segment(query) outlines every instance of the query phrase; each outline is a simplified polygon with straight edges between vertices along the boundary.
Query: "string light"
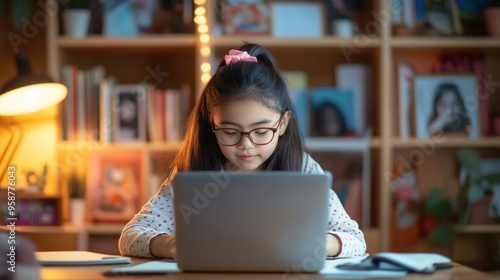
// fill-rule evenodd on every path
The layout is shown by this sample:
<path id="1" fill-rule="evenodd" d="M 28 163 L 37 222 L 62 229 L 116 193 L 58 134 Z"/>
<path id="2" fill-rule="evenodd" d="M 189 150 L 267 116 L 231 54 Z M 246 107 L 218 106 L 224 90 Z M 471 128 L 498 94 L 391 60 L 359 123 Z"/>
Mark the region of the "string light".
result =
<path id="1" fill-rule="evenodd" d="M 197 6 L 194 12 L 195 16 L 193 20 L 197 25 L 197 30 L 199 37 L 201 61 L 200 67 L 201 75 L 200 79 L 203 85 L 203 86 L 210 80 L 211 76 L 211 68 L 210 60 L 211 50 L 209 45 L 210 43 L 209 27 L 207 23 L 207 19 L 206 15 L 207 11 L 206 7 L 207 3 L 206 0 L 195 0 L 194 2 Z"/>

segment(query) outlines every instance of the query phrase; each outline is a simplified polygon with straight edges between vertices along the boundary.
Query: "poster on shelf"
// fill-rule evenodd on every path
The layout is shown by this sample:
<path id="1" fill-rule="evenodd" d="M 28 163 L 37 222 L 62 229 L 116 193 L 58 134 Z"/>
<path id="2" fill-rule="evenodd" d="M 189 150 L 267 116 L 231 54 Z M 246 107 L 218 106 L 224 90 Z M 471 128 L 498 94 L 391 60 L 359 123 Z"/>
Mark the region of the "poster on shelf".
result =
<path id="1" fill-rule="evenodd" d="M 312 113 L 311 132 L 313 136 L 328 137 L 336 137 L 357 136 L 356 131 L 360 129 L 356 127 L 358 115 L 355 114 L 355 110 L 354 99 L 352 91 L 343 90 L 333 87 L 316 87 L 311 89 L 311 105 Z"/>
<path id="2" fill-rule="evenodd" d="M 260 35 L 269 33 L 269 8 L 268 4 L 261 0 L 247 1 L 232 1 L 226 0 L 221 2 L 221 17 L 224 33 L 228 35 L 249 34 L 258 34 Z"/>
<path id="3" fill-rule="evenodd" d="M 275 37 L 314 37 L 316 38 L 325 36 L 325 21 L 324 8 L 321 3 L 312 3 L 303 1 L 305 2 L 275 2 L 271 3 L 271 23 L 272 35 Z"/>
<path id="4" fill-rule="evenodd" d="M 142 179 L 141 173 L 143 169 L 142 157 L 140 152 L 104 151 L 91 153 L 87 178 L 87 190 L 89 193 L 90 201 L 91 217 L 94 222 L 127 222 L 136 214 L 140 207 L 141 197 L 143 187 L 141 183 Z"/>
<path id="5" fill-rule="evenodd" d="M 423 75 L 414 77 L 414 90 L 416 130 L 416 136 L 420 138 L 426 138 L 439 136 L 444 134 L 452 136 L 463 136 L 472 138 L 476 138 L 480 136 L 479 111 L 477 91 L 477 79 L 475 75 Z"/>

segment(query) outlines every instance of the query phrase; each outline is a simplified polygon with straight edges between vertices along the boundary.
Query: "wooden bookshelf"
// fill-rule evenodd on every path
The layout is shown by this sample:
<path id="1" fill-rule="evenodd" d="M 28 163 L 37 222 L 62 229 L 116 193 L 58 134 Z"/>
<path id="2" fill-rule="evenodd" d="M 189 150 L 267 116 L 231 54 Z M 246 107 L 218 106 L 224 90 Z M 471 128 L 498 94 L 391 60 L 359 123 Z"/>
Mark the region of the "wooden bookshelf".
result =
<path id="1" fill-rule="evenodd" d="M 368 139 L 306 138 L 306 147 L 312 152 L 329 156 L 336 153 L 370 151 L 369 163 L 370 221 L 371 242 L 368 246 L 384 252 L 390 248 L 392 199 L 391 186 L 385 175 L 392 173 L 395 160 L 406 156 L 426 145 L 432 145 L 434 152 L 425 158 L 425 162 L 419 168 L 417 182 L 423 196 L 432 184 L 456 191 L 457 177 L 452 175 L 456 164 L 455 151 L 460 148 L 472 148 L 484 155 L 500 157 L 500 136 L 492 136 L 473 138 L 420 139 L 413 136 L 403 138 L 399 136 L 398 127 L 399 116 L 395 65 L 399 61 L 419 62 L 416 68 L 418 74 L 430 74 L 433 61 L 442 54 L 455 53 L 480 53 L 488 56 L 488 70 L 493 76 L 493 81 L 500 81 L 500 38 L 488 37 L 461 37 L 457 36 L 441 37 L 416 36 L 394 37 L 390 23 L 380 25 L 379 34 L 370 35 L 362 34 L 349 38 L 340 38 L 330 35 L 319 38 L 275 38 L 271 36 L 256 36 L 244 35 L 232 36 L 211 34 L 207 45 L 211 51 L 210 62 L 213 70 L 217 61 L 230 49 L 238 47 L 245 41 L 260 43 L 275 54 L 282 70 L 303 70 L 309 74 L 311 86 L 331 86 L 335 85 L 334 68 L 339 63 L 366 63 L 373 66 L 373 102 L 369 104 L 373 110 L 372 123 L 373 132 Z M 37 54 L 37 65 L 44 65 L 52 77 L 60 80 L 61 68 L 65 63 L 72 63 L 87 67 L 100 63 L 126 82 L 134 82 L 143 78 L 145 66 L 159 64 L 163 70 L 172 74 L 171 83 L 188 82 L 192 87 L 192 100 L 195 101 L 204 85 L 201 79 L 200 66 L 207 60 L 200 55 L 201 44 L 198 33 L 182 35 L 147 35 L 131 38 L 109 38 L 94 35 L 79 39 L 70 38 L 60 35 L 58 17 L 51 17 L 44 32 L 46 40 L 41 51 L 32 47 Z M 134 151 L 142 153 L 146 164 L 143 171 L 147 174 L 161 173 L 167 164 L 163 159 L 173 154 L 180 147 L 180 142 L 152 143 L 122 143 L 78 142 L 60 141 L 58 148 L 61 157 L 74 154 L 79 157 L 78 165 L 85 166 L 91 152 L 121 151 Z M 479 240 L 482 235 L 500 233 L 499 225 L 471 225 L 459 230 L 460 234 L 470 235 Z M 121 225 L 91 225 L 88 230 L 93 234 L 114 235 L 118 237 Z M 371 11 L 390 11 L 392 0 L 378 0 L 368 5 Z M 203 5 L 206 11 L 210 30 L 216 26 L 213 2 L 207 1 Z M 357 50 L 349 62 L 342 51 L 347 50 Z M 422 245 L 414 250 L 440 251 L 432 246 Z M 458 248 L 454 254 L 463 254 Z M 40 41 L 38 36 L 31 43 Z M 152 183 L 145 179 L 144 184 Z"/>

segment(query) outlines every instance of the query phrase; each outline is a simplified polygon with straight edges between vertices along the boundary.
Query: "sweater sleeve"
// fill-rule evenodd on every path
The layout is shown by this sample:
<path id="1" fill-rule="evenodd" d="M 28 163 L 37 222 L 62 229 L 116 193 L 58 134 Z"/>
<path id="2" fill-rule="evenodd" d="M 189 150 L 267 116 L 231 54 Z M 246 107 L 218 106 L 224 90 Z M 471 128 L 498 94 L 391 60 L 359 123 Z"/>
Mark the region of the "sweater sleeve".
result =
<path id="1" fill-rule="evenodd" d="M 138 257 L 152 257 L 149 250 L 150 241 L 159 234 L 167 234 L 174 235 L 175 231 L 173 197 L 173 192 L 170 182 L 161 187 L 157 194 L 150 199 L 142 208 L 125 226 L 122 231 L 119 241 L 119 251 L 123 255 Z"/>
<path id="2" fill-rule="evenodd" d="M 340 238 L 342 245 L 341 251 L 338 257 L 343 257 L 360 256 L 366 253 L 366 245 L 364 235 L 362 231 L 360 230 L 356 221 L 352 220 L 346 212 L 337 196 L 333 190 L 330 191 L 329 212 L 328 233 L 338 236 Z"/>
<path id="3" fill-rule="evenodd" d="M 337 196 L 333 190 L 330 190 L 329 206 L 328 233 L 338 236 L 341 241 L 341 250 L 339 257 L 359 256 L 365 254 L 366 248 L 366 244 L 363 232 L 359 228 L 357 222 L 351 219 L 345 210 Z M 320 174 L 324 172 L 320 165 L 309 156 L 306 154 L 303 161 L 303 173 L 316 174 Z"/>

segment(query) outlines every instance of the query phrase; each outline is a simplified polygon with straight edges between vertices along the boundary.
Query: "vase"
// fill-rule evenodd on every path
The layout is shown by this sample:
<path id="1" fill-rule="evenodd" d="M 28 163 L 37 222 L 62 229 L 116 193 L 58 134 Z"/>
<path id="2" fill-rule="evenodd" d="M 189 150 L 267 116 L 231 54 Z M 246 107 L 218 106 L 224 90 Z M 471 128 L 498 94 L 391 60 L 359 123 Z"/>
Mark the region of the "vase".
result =
<path id="1" fill-rule="evenodd" d="M 70 199 L 70 218 L 71 224 L 78 226 L 80 226 L 84 224 L 85 220 L 85 199 L 81 198 L 74 198 Z"/>
<path id="2" fill-rule="evenodd" d="M 65 35 L 71 37 L 83 37 L 87 36 L 90 22 L 91 14 L 90 10 L 84 9 L 67 9 L 69 10 L 64 10 L 63 15 L 63 23 L 64 27 Z"/>
<path id="3" fill-rule="evenodd" d="M 493 8 L 488 8 L 484 10 L 484 16 L 488 32 L 489 35 L 495 37 L 500 37 L 500 7 L 495 7 Z"/>

